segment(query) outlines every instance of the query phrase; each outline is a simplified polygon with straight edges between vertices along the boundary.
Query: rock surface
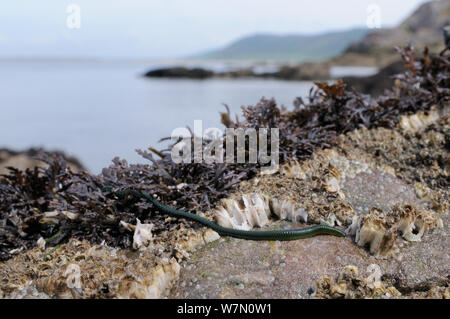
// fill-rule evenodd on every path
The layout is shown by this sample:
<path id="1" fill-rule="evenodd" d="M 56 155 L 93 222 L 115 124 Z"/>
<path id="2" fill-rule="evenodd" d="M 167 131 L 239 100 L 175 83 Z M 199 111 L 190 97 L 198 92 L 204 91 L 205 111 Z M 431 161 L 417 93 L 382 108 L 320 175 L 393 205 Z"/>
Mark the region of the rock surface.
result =
<path id="1" fill-rule="evenodd" d="M 152 70 L 145 74 L 146 77 L 155 78 L 187 78 L 196 79 L 219 78 L 270 78 L 284 80 L 324 80 L 329 78 L 329 63 L 324 62 L 322 63 L 306 63 L 296 66 L 284 65 L 274 72 L 268 72 L 262 73 L 256 72 L 251 68 L 245 68 L 237 70 L 222 72 L 213 72 L 213 71 L 201 68 L 197 68 L 191 69 L 183 67 L 175 67 Z"/>
<path id="2" fill-rule="evenodd" d="M 7 167 L 14 167 L 21 170 L 25 170 L 31 168 L 47 165 L 35 157 L 41 152 L 45 150 L 39 149 L 32 149 L 27 150 L 18 152 L 7 149 L 0 149 L 0 174 L 6 174 L 8 171 Z M 80 161 L 74 157 L 70 157 L 61 152 L 50 152 L 50 154 L 61 156 L 66 159 L 69 167 L 74 171 L 83 170 L 84 168 Z"/>
<path id="3" fill-rule="evenodd" d="M 171 291 L 169 297 L 174 298 L 307 298 L 312 296 L 316 290 L 316 281 L 325 275 L 337 276 L 346 265 L 354 265 L 361 270 L 361 275 L 370 276 L 369 265 L 375 264 L 380 267 L 382 278 L 388 279 L 401 293 L 408 294 L 417 291 L 426 291 L 435 286 L 445 286 L 449 284 L 450 266 L 448 229 L 449 217 L 447 212 L 443 221 L 446 228 L 436 230 L 419 243 L 408 243 L 397 259 L 378 259 L 368 253 L 366 249 L 357 246 L 348 238 L 337 238 L 329 236 L 320 236 L 296 241 L 278 242 L 261 242 L 224 238 L 212 243 L 193 254 L 181 271 L 180 278 Z M 405 202 L 413 204 L 420 204 L 419 198 L 415 195 L 414 188 L 389 174 L 377 172 L 372 174 L 362 173 L 353 178 L 346 180 L 343 190 L 354 208 L 365 214 L 372 205 L 388 209 L 396 204 Z M 283 227 L 296 227 L 296 225 L 287 225 L 283 223 Z"/>
<path id="4" fill-rule="evenodd" d="M 214 72 L 200 68 L 191 68 L 193 69 L 182 67 L 174 67 L 172 68 L 164 68 L 148 71 L 145 75 L 146 77 L 167 78 L 183 78 L 202 79 L 211 78 L 214 74 Z"/>
<path id="5" fill-rule="evenodd" d="M 424 297 L 440 298 L 449 296 L 448 290 L 450 274 L 449 239 L 449 192 L 448 183 L 449 169 L 448 138 L 450 130 L 450 118 L 448 108 L 402 117 L 398 126 L 393 129 L 375 128 L 370 130 L 363 128 L 341 135 L 333 149 L 318 150 L 308 159 L 301 162 L 285 163 L 277 173 L 260 175 L 235 185 L 234 192 L 227 200 L 238 200 L 245 195 L 258 192 L 270 198 L 272 215 L 268 228 L 305 227 L 304 223 L 298 224 L 293 208 L 298 205 L 307 213 L 307 224 L 324 223 L 342 229 L 353 226 L 352 218 L 371 216 L 374 207 L 388 215 L 392 208 L 406 204 L 423 215 L 412 224 L 414 231 L 421 223 L 429 225 L 416 241 L 406 241 L 402 230 L 385 221 L 386 229 L 376 230 L 394 237 L 396 246 L 389 255 L 378 257 L 370 253 L 365 245 L 357 246 L 355 236 L 350 232 L 346 238 L 322 236 L 293 241 L 280 242 L 276 241 L 263 242 L 226 238 L 217 239 L 217 234 L 202 227 L 179 229 L 156 239 L 138 251 L 115 248 L 73 240 L 60 246 L 46 248 L 40 245 L 28 251 L 16 251 L 14 257 L 0 264 L 0 297 L 32 297 L 53 296 L 61 298 L 126 297 L 140 298 L 163 297 L 169 293 L 169 298 L 310 298 L 375 297 L 379 298 Z M 286 201 L 288 205 L 281 205 L 281 211 L 274 208 L 275 201 Z M 76 274 L 69 272 L 78 269 Z"/>
<path id="6" fill-rule="evenodd" d="M 323 236 L 288 242 L 258 242 L 227 238 L 211 244 L 192 255 L 180 272 L 180 278 L 171 290 L 169 298 L 305 298 L 316 296 L 322 298 L 358 297 L 407 298 L 414 297 L 449 298 L 450 257 L 448 189 L 442 179 L 449 175 L 448 167 L 440 159 L 449 157 L 444 136 L 448 136 L 449 118 L 445 113 L 435 118 L 439 125 L 430 122 L 431 115 L 421 114 L 403 118 L 400 127 L 396 130 L 377 129 L 356 131 L 343 136 L 337 149 L 346 154 L 343 158 L 331 152 L 316 153 L 311 162 L 306 162 L 301 166 L 291 165 L 289 169 L 282 169 L 283 177 L 268 177 L 241 185 L 240 189 L 244 192 L 254 190 L 278 193 L 282 196 L 292 197 L 308 209 L 310 217 L 315 217 L 313 210 L 320 206 L 315 216 L 327 213 L 327 204 L 337 209 L 337 216 L 346 215 L 338 211 L 349 205 L 357 214 L 367 215 L 372 207 L 385 211 L 397 205 L 407 204 L 423 211 L 433 206 L 442 222 L 442 226 L 431 229 L 417 242 L 409 242 L 400 238 L 399 250 L 390 256 L 381 259 L 371 255 L 366 247 L 358 247 L 350 237 L 342 238 Z M 337 199 L 320 191 L 320 180 L 331 173 L 334 178 L 341 180 L 333 192 L 342 192 Z M 359 270 L 359 274 L 341 277 L 349 268 Z M 299 225 L 283 223 L 277 227 L 299 227 Z M 369 286 L 375 271 L 378 275 L 376 283 Z M 328 161 L 334 165 L 333 169 L 326 169 Z M 409 125 L 413 118 L 418 125 Z M 300 180 L 310 180 L 306 185 Z M 357 285 L 348 283 L 361 282 Z"/>
<path id="7" fill-rule="evenodd" d="M 404 72 L 404 63 L 401 61 L 396 61 L 384 67 L 376 74 L 371 76 L 365 77 L 344 77 L 343 80 L 349 87 L 359 91 L 365 94 L 369 94 L 373 96 L 377 96 L 383 93 L 384 90 L 387 89 L 392 88 L 394 84 L 393 76 L 402 72 Z"/>
<path id="8" fill-rule="evenodd" d="M 399 26 L 388 29 L 376 29 L 368 34 L 363 39 L 352 44 L 340 58 L 342 59 L 348 54 L 355 56 L 372 56 L 377 66 L 382 67 L 388 65 L 396 55 L 394 47 L 400 45 L 400 46 L 407 45 L 411 40 L 418 46 L 423 47 L 427 46 L 433 51 L 438 52 L 444 48 L 443 35 L 442 28 L 450 24 L 450 2 L 446 0 L 430 1 L 421 5 L 413 14 L 403 21 Z"/>

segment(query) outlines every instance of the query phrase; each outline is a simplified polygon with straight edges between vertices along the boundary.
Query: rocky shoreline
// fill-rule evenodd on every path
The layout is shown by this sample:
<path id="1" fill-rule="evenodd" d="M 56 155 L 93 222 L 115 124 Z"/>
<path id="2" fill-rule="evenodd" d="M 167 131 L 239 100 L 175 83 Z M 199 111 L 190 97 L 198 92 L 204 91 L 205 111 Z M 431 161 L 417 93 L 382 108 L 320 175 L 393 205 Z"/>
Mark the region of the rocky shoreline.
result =
<path id="1" fill-rule="evenodd" d="M 149 71 L 143 76 L 153 78 L 179 78 L 200 79 L 223 78 L 228 78 L 232 79 L 237 78 L 256 78 L 300 81 L 325 80 L 329 79 L 329 63 L 325 62 L 323 63 L 307 63 L 297 66 L 281 65 L 277 71 L 271 72 L 258 72 L 250 67 L 232 71 L 218 72 L 198 67 L 194 68 L 182 67 L 179 66 L 167 68 L 162 68 Z"/>
<path id="2" fill-rule="evenodd" d="M 70 168 L 75 171 L 80 171 L 85 169 L 82 163 L 76 157 L 67 155 L 63 152 L 59 151 L 48 151 L 41 148 L 31 148 L 26 150 L 18 151 L 6 148 L 2 148 L 0 151 L 0 174 L 7 174 L 9 171 L 8 167 L 13 167 L 20 170 L 33 169 L 36 167 L 46 167 L 47 165 L 38 158 L 44 153 L 64 158 Z"/>
<path id="3" fill-rule="evenodd" d="M 152 244 L 137 250 L 116 248 L 102 244 L 98 245 L 74 239 L 55 247 L 40 246 L 20 253 L 0 265 L 0 298 L 239 298 L 450 298 L 449 275 L 450 257 L 446 251 L 449 244 L 449 214 L 448 189 L 430 183 L 445 172 L 445 168 L 417 164 L 407 159 L 416 159 L 424 149 L 438 159 L 447 153 L 442 142 L 449 133 L 450 120 L 447 106 L 445 113 L 430 118 L 421 114 L 404 117 L 394 129 L 377 128 L 373 130 L 361 129 L 342 136 L 336 148 L 316 152 L 311 159 L 300 164 L 294 162 L 283 166 L 280 174 L 258 176 L 235 187 L 232 197 L 251 192 L 260 192 L 260 187 L 275 190 L 271 185 L 278 185 L 273 196 L 279 196 L 280 188 L 285 190 L 283 200 L 302 190 L 293 201 L 305 203 L 310 201 L 312 210 L 326 223 L 345 223 L 346 212 L 354 211 L 361 215 L 370 214 L 370 206 L 388 210 L 399 205 L 425 210 L 441 207 L 442 211 L 436 214 L 443 223 L 429 229 L 416 241 L 407 240 L 405 232 L 394 241 L 396 246 L 387 256 L 377 256 L 363 243 L 354 242 L 354 235 L 344 238 L 325 236 L 286 242 L 259 242 L 220 237 L 216 232 L 203 228 L 190 230 L 180 237 L 171 237 L 181 255 L 173 258 L 163 252 L 167 242 L 155 237 Z M 266 228 L 303 227 L 298 220 L 284 221 L 274 214 Z M 315 181 L 326 182 L 330 177 L 330 165 L 334 165 L 332 176 L 338 176 L 339 189 L 321 188 Z M 424 183 L 414 183 L 416 173 L 425 177 Z M 381 145 L 380 140 L 387 141 L 376 155 L 372 149 Z M 344 215 L 332 218 L 323 214 L 328 211 Z M 341 207 L 337 210 L 336 201 L 342 201 Z M 74 286 L 68 285 L 69 279 L 74 281 Z M 310 219 L 315 218 L 310 210 Z M 419 144 L 420 148 L 410 147 Z"/>
<path id="4" fill-rule="evenodd" d="M 400 74 L 405 71 L 405 67 L 403 61 L 396 61 L 379 70 L 377 74 L 371 76 L 363 77 L 343 77 L 343 81 L 347 84 L 349 88 L 354 89 L 365 94 L 369 94 L 373 96 L 379 96 L 385 90 L 393 87 L 395 82 L 394 75 Z"/>
<path id="5" fill-rule="evenodd" d="M 449 220 L 449 96 L 450 66 L 448 55 L 430 55 L 416 56 L 411 46 L 401 51 L 408 72 L 399 76 L 394 86 L 377 99 L 347 89 L 344 83 L 317 83 L 307 102 L 296 100 L 292 111 L 278 107 L 274 100 L 262 100 L 257 104 L 243 109 L 244 120 L 232 121 L 229 113 L 222 114 L 222 121 L 227 128 L 279 127 L 280 170 L 262 174 L 259 164 L 174 164 L 169 150 L 138 151 L 154 164 L 131 164 L 117 158 L 96 177 L 84 171 L 73 172 L 62 157 L 56 154 L 43 156 L 46 167 L 32 171 L 13 170 L 0 178 L 0 298 L 118 298 L 122 297 L 141 298 L 228 298 L 232 297 L 311 298 L 447 298 L 449 286 L 448 224 Z M 301 227 L 322 223 L 346 231 L 347 237 L 319 236 L 296 241 L 278 242 L 261 242 L 224 238 L 194 222 L 161 214 L 153 205 L 126 192 L 123 197 L 103 189 L 105 185 L 124 191 L 135 188 L 151 193 L 164 203 L 176 209 L 198 214 L 222 225 L 240 229 Z"/>
<path id="6" fill-rule="evenodd" d="M 322 62 L 308 62 L 296 65 L 278 64 L 278 70 L 271 72 L 257 72 L 254 68 L 249 67 L 223 72 L 216 72 L 203 68 L 174 67 L 157 69 L 147 72 L 145 76 L 151 78 L 182 78 L 199 79 L 222 78 L 256 78 L 301 81 L 322 81 L 332 79 L 329 68 L 339 66 L 374 67 L 380 69 L 377 75 L 363 77 L 344 77 L 343 79 L 348 85 L 366 94 L 377 95 L 381 94 L 383 90 L 392 87 L 394 82 L 392 75 L 405 71 L 394 47 L 411 43 L 421 47 L 427 47 L 433 52 L 441 52 L 445 47 L 442 38 L 442 30 L 450 24 L 448 14 L 450 7 L 447 1 L 431 1 L 421 5 L 414 13 L 403 21 L 399 26 L 388 29 L 376 29 L 370 32 L 362 39 L 352 44 L 340 55 Z"/>
<path id="7" fill-rule="evenodd" d="M 155 69 L 146 73 L 145 76 L 151 78 L 193 79 L 202 80 L 215 78 L 230 79 L 252 78 L 261 79 L 270 79 L 294 81 L 315 81 L 330 80 L 330 63 L 325 62 L 321 64 L 311 63 L 298 66 L 281 66 L 278 71 L 272 72 L 263 72 L 265 73 L 256 72 L 251 68 L 225 72 L 215 72 L 208 69 L 179 67 Z M 381 94 L 384 90 L 392 87 L 394 83 L 394 75 L 401 73 L 405 70 L 403 61 L 398 60 L 382 68 L 375 75 L 367 76 L 345 76 L 341 79 L 347 84 L 349 88 L 353 88 L 365 94 L 377 96 Z"/>

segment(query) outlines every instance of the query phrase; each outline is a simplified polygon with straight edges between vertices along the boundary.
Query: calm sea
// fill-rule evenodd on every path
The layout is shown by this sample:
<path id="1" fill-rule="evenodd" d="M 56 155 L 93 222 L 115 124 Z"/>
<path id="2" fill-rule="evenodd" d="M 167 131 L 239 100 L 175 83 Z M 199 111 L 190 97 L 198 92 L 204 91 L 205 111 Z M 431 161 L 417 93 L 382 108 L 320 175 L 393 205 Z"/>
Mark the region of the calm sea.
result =
<path id="1" fill-rule="evenodd" d="M 151 67 L 142 63 L 59 62 L 0 62 L 0 146 L 19 150 L 31 147 L 44 147 L 51 150 L 61 150 L 78 157 L 89 170 L 96 173 L 109 164 L 113 157 L 118 156 L 134 163 L 147 161 L 136 154 L 135 149 L 144 149 L 150 146 L 163 147 L 157 143 L 160 138 L 170 135 L 174 128 L 188 126 L 193 127 L 194 120 L 203 120 L 203 128 L 214 127 L 221 128 L 219 112 L 224 110 L 222 103 L 229 104 L 232 113 L 240 113 L 241 105 L 253 105 L 262 97 L 270 98 L 275 97 L 278 103 L 290 107 L 297 96 L 307 96 L 312 83 L 249 79 L 243 80 L 184 80 L 146 79 L 140 75 Z"/>

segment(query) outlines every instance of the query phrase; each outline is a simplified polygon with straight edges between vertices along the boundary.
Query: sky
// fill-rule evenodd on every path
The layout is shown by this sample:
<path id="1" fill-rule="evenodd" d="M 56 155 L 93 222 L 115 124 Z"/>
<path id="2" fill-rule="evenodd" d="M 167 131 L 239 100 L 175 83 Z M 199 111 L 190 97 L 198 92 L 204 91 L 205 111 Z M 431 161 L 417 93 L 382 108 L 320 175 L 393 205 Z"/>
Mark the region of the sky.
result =
<path id="1" fill-rule="evenodd" d="M 426 0 L 247 0 L 51 0 L 4 0 L 0 6 L 0 57 L 59 57 L 149 59 L 182 57 L 221 47 L 241 37 L 256 33 L 284 34 L 289 33 L 311 34 L 357 27 L 365 27 L 368 16 L 367 9 L 370 4 L 379 5 L 381 27 L 390 27 L 398 24 Z M 75 4 L 75 10 L 70 10 L 70 4 Z"/>

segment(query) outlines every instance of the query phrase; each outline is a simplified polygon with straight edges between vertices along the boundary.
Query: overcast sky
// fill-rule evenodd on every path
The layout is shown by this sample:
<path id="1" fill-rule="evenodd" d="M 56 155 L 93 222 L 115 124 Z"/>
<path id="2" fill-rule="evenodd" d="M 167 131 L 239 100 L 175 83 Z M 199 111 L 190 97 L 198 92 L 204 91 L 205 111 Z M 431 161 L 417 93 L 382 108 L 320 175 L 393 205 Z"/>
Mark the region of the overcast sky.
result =
<path id="1" fill-rule="evenodd" d="M 240 37 L 251 34 L 264 32 L 277 33 L 301 33 L 308 34 L 334 30 L 339 30 L 366 25 L 368 4 L 375 3 L 381 8 L 381 27 L 388 27 L 398 24 L 421 4 L 426 0 L 250 0 L 59 0 L 12 0 L 3 2 L 0 6 L 0 57 L 28 56 L 120 58 L 167 58 L 183 56 L 223 46 Z M 67 6 L 73 3 L 77 4 L 81 10 L 81 27 L 77 29 L 67 28 Z"/>

